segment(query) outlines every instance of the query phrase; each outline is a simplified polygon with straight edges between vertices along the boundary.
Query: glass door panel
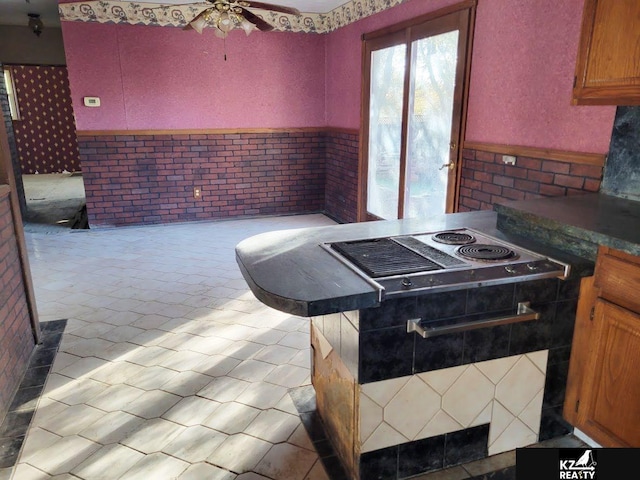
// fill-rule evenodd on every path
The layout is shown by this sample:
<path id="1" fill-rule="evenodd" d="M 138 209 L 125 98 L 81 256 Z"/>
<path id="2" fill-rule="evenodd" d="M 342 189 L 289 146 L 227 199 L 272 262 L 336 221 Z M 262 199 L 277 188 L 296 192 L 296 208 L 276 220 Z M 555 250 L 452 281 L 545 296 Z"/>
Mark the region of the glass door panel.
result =
<path id="1" fill-rule="evenodd" d="M 371 52 L 369 127 L 369 140 L 368 144 L 369 160 L 368 165 L 367 212 L 382 219 L 397 219 L 400 200 L 400 183 L 401 173 L 400 168 L 404 91 L 404 81 L 406 58 L 406 44 L 402 44 Z"/>
<path id="2" fill-rule="evenodd" d="M 413 41 L 411 45 L 411 61 L 407 139 L 407 156 L 405 177 L 404 218 L 424 217 L 433 214 L 445 213 L 449 175 L 455 167 L 455 158 L 451 158 L 451 135 L 453 115 L 458 45 L 458 30 Z"/>

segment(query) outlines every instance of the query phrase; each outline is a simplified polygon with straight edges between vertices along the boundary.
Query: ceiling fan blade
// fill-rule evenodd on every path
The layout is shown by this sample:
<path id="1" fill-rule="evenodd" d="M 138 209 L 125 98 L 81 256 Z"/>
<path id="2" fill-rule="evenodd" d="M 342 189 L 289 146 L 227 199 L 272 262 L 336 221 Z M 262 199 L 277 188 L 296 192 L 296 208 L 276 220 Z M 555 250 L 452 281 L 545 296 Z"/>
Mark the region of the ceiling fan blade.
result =
<path id="1" fill-rule="evenodd" d="M 252 23 L 261 31 L 270 31 L 275 28 L 270 24 L 258 16 L 247 10 L 243 8 L 242 13 L 246 20 Z"/>
<path id="2" fill-rule="evenodd" d="M 250 0 L 242 3 L 248 3 L 247 7 L 252 8 L 269 10 L 282 13 L 294 15 L 300 15 L 300 11 L 295 8 L 282 6 L 266 3 L 260 2 L 256 2 Z"/>

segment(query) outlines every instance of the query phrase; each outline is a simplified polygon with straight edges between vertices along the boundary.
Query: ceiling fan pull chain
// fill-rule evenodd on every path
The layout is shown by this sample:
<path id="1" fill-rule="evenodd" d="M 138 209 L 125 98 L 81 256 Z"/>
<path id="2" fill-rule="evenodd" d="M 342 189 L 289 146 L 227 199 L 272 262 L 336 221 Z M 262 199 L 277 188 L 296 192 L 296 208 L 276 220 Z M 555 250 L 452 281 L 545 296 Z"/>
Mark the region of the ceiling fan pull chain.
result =
<path id="1" fill-rule="evenodd" d="M 223 41 L 224 57 L 224 61 L 227 61 L 226 46 L 226 35 L 224 39 L 223 37 Z"/>

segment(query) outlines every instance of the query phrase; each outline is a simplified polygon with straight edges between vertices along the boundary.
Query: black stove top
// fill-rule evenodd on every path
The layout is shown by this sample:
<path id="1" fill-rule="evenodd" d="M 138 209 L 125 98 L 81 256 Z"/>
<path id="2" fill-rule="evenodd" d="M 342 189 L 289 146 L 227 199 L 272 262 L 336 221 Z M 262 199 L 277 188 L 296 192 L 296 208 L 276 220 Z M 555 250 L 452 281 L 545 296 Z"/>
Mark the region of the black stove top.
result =
<path id="1" fill-rule="evenodd" d="M 429 289 L 452 289 L 464 286 L 498 284 L 540 278 L 558 277 L 566 278 L 570 266 L 471 229 L 457 229 L 413 235 L 358 240 L 332 243 L 325 246 L 334 256 L 379 287 L 387 295 L 414 292 Z"/>

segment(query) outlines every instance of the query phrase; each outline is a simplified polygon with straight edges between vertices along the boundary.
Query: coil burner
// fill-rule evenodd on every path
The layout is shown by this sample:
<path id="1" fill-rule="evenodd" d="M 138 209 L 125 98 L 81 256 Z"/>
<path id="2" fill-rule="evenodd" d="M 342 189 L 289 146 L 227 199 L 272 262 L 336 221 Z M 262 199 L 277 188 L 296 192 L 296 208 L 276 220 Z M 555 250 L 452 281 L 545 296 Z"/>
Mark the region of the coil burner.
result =
<path id="1" fill-rule="evenodd" d="M 518 258 L 516 251 L 501 245 L 485 244 L 472 244 L 470 245 L 463 245 L 456 250 L 456 253 L 463 257 L 474 260 L 489 262 L 494 261 L 499 261 Z"/>
<path id="2" fill-rule="evenodd" d="M 449 245 L 465 245 L 473 243 L 477 240 L 473 235 L 467 233 L 454 231 L 446 231 L 435 234 L 431 238 L 436 242 Z"/>

